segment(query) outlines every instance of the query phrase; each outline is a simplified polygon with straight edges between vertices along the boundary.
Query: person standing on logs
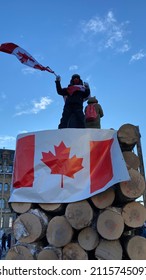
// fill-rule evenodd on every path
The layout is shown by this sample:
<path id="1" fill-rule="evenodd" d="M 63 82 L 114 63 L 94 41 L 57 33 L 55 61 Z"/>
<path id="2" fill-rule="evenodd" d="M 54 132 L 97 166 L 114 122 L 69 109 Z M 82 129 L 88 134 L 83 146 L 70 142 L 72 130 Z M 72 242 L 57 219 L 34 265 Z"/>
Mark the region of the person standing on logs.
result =
<path id="1" fill-rule="evenodd" d="M 56 89 L 58 94 L 64 97 L 65 101 L 65 104 L 63 110 L 62 117 L 60 121 L 60 123 L 58 127 L 60 129 L 70 127 L 69 123 L 71 116 L 75 115 L 76 119 L 76 128 L 85 128 L 85 117 L 83 111 L 83 104 L 84 100 L 90 96 L 90 89 L 88 83 L 83 82 L 78 74 L 74 74 L 71 78 L 70 83 L 67 88 L 62 88 L 61 85 L 60 80 L 61 82 L 61 77 L 59 76 L 56 77 L 56 82 L 55 80 L 56 85 Z"/>
<path id="2" fill-rule="evenodd" d="M 85 114 L 86 128 L 96 128 L 100 129 L 101 127 L 101 119 L 104 115 L 103 109 L 102 108 L 95 96 L 94 97 L 90 97 L 87 102 L 88 105 L 85 108 Z M 93 106 L 94 106 L 96 112 L 95 113 L 95 118 L 91 119 L 87 119 L 86 116 L 87 110 L 89 109 L 87 109 L 90 105 Z"/>

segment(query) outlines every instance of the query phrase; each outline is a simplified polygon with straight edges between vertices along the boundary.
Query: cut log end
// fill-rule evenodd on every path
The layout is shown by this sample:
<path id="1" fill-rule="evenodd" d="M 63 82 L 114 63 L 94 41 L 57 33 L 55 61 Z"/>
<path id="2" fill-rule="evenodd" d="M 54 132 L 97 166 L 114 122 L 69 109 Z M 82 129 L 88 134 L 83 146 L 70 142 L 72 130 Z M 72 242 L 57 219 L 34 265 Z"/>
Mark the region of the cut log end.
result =
<path id="1" fill-rule="evenodd" d="M 62 209 L 62 204 L 60 203 L 40 203 L 39 206 L 44 210 L 50 212 L 55 212 L 60 210 L 61 207 Z"/>
<path id="2" fill-rule="evenodd" d="M 121 193 L 126 197 L 134 200 L 135 199 L 139 197 L 143 194 L 144 194 L 145 188 L 145 182 L 143 177 L 138 171 L 131 168 L 130 170 L 129 168 L 129 173 L 131 180 L 123 182 L 122 182 L 119 184 L 120 186 Z"/>
<path id="3" fill-rule="evenodd" d="M 97 222 L 97 230 L 102 237 L 108 240 L 114 240 L 119 239 L 123 232 L 124 228 L 124 220 L 120 213 L 113 208 L 111 206 L 111 208 L 103 210 L 98 217 Z"/>
<path id="4" fill-rule="evenodd" d="M 29 213 L 29 212 L 22 214 L 14 221 L 13 229 L 15 238 L 20 242 L 22 242 L 31 243 L 36 241 L 39 240 L 45 236 L 46 229 L 47 227 L 46 223 L 48 220 L 47 216 L 43 213 L 40 212 L 40 216 L 37 214 L 39 213 L 37 209 L 32 213 Z M 35 213 L 36 211 L 36 215 Z"/>
<path id="5" fill-rule="evenodd" d="M 28 211 L 32 208 L 32 203 L 23 202 L 25 203 L 21 202 L 20 203 L 16 202 L 13 202 L 12 201 L 11 206 L 14 212 L 22 214 L 22 213 L 26 213 Z"/>
<path id="6" fill-rule="evenodd" d="M 114 240 L 112 241 L 101 239 L 100 242 L 96 248 L 95 253 L 95 255 L 96 259 L 103 260 L 121 260 L 122 258 L 122 256 L 123 250 L 119 240 Z"/>
<path id="7" fill-rule="evenodd" d="M 127 244 L 127 252 L 129 256 L 130 259 L 133 260 L 146 260 L 146 238 L 139 236 L 135 236 L 131 238 Z"/>
<path id="8" fill-rule="evenodd" d="M 90 227 L 89 227 L 82 229 L 79 234 L 78 236 L 78 240 L 79 244 L 84 250 L 89 251 L 95 249 L 99 242 L 99 236 L 97 232 L 97 231 Z"/>
<path id="9" fill-rule="evenodd" d="M 119 129 L 117 133 L 118 139 L 120 143 L 125 144 L 130 147 L 136 144 L 139 140 L 140 136 L 136 126 L 135 126 L 131 124 L 126 124 L 122 125 Z"/>
<path id="10" fill-rule="evenodd" d="M 115 198 L 115 192 L 113 188 L 109 188 L 109 189 L 103 192 L 92 197 L 91 198 L 92 203 L 93 201 L 94 206 L 100 209 L 103 209 L 109 206 L 111 206 Z"/>
<path id="11" fill-rule="evenodd" d="M 134 201 L 126 204 L 123 208 L 122 212 L 122 216 L 124 220 L 125 225 L 132 228 L 137 228 L 143 225 L 146 220 L 146 208 L 141 204 L 138 202 Z"/>
<path id="12" fill-rule="evenodd" d="M 56 217 L 52 218 L 48 225 L 47 229 L 46 236 L 47 239 L 49 244 L 58 247 L 62 247 L 64 246 L 71 241 L 73 234 L 73 230 L 71 226 L 67 220 L 64 216 L 54 216 Z"/>
<path id="13" fill-rule="evenodd" d="M 78 243 L 72 243 L 74 242 L 67 244 L 63 249 L 63 260 L 88 260 L 88 255 L 86 251 L 82 248 L 80 246 Z"/>
<path id="14" fill-rule="evenodd" d="M 86 227 L 90 225 L 92 221 L 93 217 L 93 210 L 90 205 L 86 200 L 83 200 L 83 201 L 71 203 L 67 205 L 65 213 L 65 215 L 67 219 L 73 228 L 77 229 L 81 229 Z"/>
<path id="15" fill-rule="evenodd" d="M 57 248 L 52 248 L 54 247 L 50 248 L 47 248 L 47 247 L 43 249 L 42 249 L 37 256 L 37 260 L 58 260 L 60 259 L 59 254 L 60 256 L 60 252 L 57 251 Z"/>
<path id="16" fill-rule="evenodd" d="M 30 250 L 24 246 L 19 245 L 15 245 L 17 246 L 14 246 L 10 249 L 9 250 L 7 254 L 6 255 L 5 260 L 34 260 L 34 258 Z"/>

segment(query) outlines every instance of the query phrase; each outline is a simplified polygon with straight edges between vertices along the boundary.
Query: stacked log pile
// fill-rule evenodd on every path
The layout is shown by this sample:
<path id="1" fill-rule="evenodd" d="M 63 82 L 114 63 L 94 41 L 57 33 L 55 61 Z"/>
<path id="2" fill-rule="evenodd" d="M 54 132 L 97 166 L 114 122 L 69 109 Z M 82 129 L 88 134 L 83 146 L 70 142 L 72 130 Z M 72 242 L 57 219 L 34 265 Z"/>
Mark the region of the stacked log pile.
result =
<path id="1" fill-rule="evenodd" d="M 146 259 L 146 239 L 137 234 L 137 230 L 143 225 L 146 220 L 146 208 L 137 199 L 144 195 L 145 191 L 145 181 L 144 177 L 141 173 L 140 166 L 141 161 L 138 155 L 133 151 L 139 140 L 140 136 L 136 126 L 129 124 L 124 124 L 118 131 L 118 139 L 129 173 L 131 180 L 126 182 L 122 182 L 113 186 L 107 190 L 86 200 L 65 204 L 50 204 L 44 203 L 40 204 L 24 203 L 10 203 L 14 212 L 18 214 L 13 226 L 13 231 L 16 242 L 9 250 L 5 259 L 10 260 L 22 259 L 27 260 L 101 260 L 115 260 L 130 259 L 135 260 Z"/>

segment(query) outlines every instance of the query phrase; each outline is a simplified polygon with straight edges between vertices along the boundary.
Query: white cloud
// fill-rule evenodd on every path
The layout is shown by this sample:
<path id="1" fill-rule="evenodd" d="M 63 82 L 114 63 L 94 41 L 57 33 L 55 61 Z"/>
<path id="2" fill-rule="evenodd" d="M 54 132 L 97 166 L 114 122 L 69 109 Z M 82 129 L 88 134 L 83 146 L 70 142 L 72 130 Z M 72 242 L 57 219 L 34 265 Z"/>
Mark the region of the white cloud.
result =
<path id="1" fill-rule="evenodd" d="M 32 74 L 36 73 L 37 70 L 33 68 L 29 67 L 24 67 L 26 68 L 22 68 L 22 70 L 21 70 L 24 75 Z"/>
<path id="2" fill-rule="evenodd" d="M 123 46 L 122 46 L 118 49 L 117 50 L 118 52 L 123 53 L 124 53 L 130 50 L 130 46 L 129 43 L 124 43 Z"/>
<path id="3" fill-rule="evenodd" d="M 141 49 L 139 52 L 133 55 L 132 56 L 130 60 L 130 63 L 136 61 L 140 60 L 146 57 L 146 53 L 144 53 Z"/>
<path id="4" fill-rule="evenodd" d="M 69 67 L 69 71 L 76 70 L 78 69 L 78 66 L 76 65 L 72 65 Z"/>
<path id="5" fill-rule="evenodd" d="M 15 116 L 19 116 L 25 114 L 38 114 L 41 110 L 45 110 L 47 107 L 48 106 L 53 102 L 50 98 L 46 97 L 41 97 L 40 101 L 36 101 L 36 100 L 31 101 L 31 106 L 29 106 L 29 108 L 25 109 L 22 108 L 25 106 L 27 106 L 28 108 L 28 105 L 24 104 L 17 105 L 17 106 L 16 110 L 20 111 L 16 113 Z"/>
<path id="6" fill-rule="evenodd" d="M 95 41 L 97 38 L 97 44 L 101 46 L 102 44 L 102 48 L 108 48 L 117 50 L 119 52 L 124 52 L 129 51 L 130 48 L 129 43 L 126 37 L 127 33 L 125 26 L 127 27 L 128 21 L 120 23 L 116 20 L 112 11 L 109 11 L 105 17 L 104 18 L 98 17 L 91 18 L 88 22 L 83 21 L 82 24 L 82 29 L 84 36 L 84 41 L 86 37 L 87 42 L 89 39 L 90 41 L 94 39 Z"/>
<path id="7" fill-rule="evenodd" d="M 19 131 L 19 134 L 28 133 L 28 131 L 26 130 L 21 130 L 23 131 Z"/>
<path id="8" fill-rule="evenodd" d="M 106 27 L 104 23 L 100 18 L 96 17 L 92 19 L 91 19 L 87 22 L 83 22 L 82 24 L 83 28 L 83 32 L 85 33 L 92 32 L 96 34 L 96 33 L 103 32 L 106 30 Z"/>
<path id="9" fill-rule="evenodd" d="M 32 113 L 37 114 L 39 111 L 47 109 L 45 108 L 52 103 L 52 100 L 50 98 L 46 97 L 42 97 L 40 101 L 40 102 L 33 101 L 33 105 L 34 105 L 32 109 Z"/>
<path id="10" fill-rule="evenodd" d="M 15 149 L 16 138 L 12 136 L 4 135 L 6 136 L 1 135 L 3 136 L 0 136 L 0 147 L 2 148 L 11 149 Z"/>

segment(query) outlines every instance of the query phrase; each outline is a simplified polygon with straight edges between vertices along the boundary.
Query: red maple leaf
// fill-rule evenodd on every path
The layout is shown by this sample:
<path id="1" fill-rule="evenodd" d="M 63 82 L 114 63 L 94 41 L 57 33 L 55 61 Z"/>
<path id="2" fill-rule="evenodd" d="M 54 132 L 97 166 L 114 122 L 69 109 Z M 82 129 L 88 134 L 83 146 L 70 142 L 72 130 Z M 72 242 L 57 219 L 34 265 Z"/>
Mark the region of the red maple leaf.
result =
<path id="1" fill-rule="evenodd" d="M 16 54 L 21 58 L 18 59 L 22 62 L 21 63 L 27 62 L 29 60 L 33 62 L 34 62 L 34 59 L 30 57 L 32 56 L 30 56 L 26 55 L 28 54 L 22 53 L 20 51 Z"/>
<path id="2" fill-rule="evenodd" d="M 74 178 L 74 173 L 78 172 L 79 170 L 83 169 L 82 163 L 83 159 L 84 158 L 77 158 L 75 155 L 71 158 L 69 158 L 70 148 L 66 147 L 62 140 L 62 142 L 58 145 L 60 146 L 54 146 L 56 155 L 53 155 L 52 152 L 49 151 L 48 153 L 42 152 L 43 159 L 42 157 L 41 161 L 45 163 L 51 170 L 51 174 L 61 174 L 61 188 L 63 188 L 63 175 L 73 178 Z"/>

